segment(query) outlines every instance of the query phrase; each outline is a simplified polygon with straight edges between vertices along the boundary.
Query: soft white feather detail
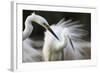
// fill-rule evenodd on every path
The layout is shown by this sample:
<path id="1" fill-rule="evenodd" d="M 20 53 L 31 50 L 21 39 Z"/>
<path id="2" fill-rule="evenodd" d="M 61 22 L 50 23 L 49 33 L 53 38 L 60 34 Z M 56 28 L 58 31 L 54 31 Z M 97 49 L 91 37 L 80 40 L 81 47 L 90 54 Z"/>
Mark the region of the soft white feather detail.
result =
<path id="1" fill-rule="evenodd" d="M 42 60 L 42 54 L 41 49 L 39 50 L 31 46 L 33 46 L 33 41 L 32 40 L 28 38 L 29 39 L 24 40 L 23 43 L 22 48 L 23 46 L 23 53 L 22 57 L 23 55 L 22 59 L 23 57 L 23 62 L 37 62 Z"/>
<path id="2" fill-rule="evenodd" d="M 79 21 L 70 22 L 72 21 L 71 19 L 66 21 L 64 21 L 64 18 L 57 23 L 57 24 L 49 26 L 51 27 L 51 28 L 56 34 L 60 39 L 61 40 L 62 38 L 62 36 L 66 36 L 67 39 L 68 37 L 69 35 L 69 37 L 72 41 L 73 45 L 75 49 L 73 51 L 72 45 L 71 47 L 70 41 L 67 40 L 67 43 L 65 48 L 59 48 L 64 50 L 64 59 L 68 60 L 75 59 L 73 60 L 78 59 L 90 59 L 91 57 L 91 46 L 89 41 L 86 41 L 81 38 L 85 36 L 88 34 L 88 31 L 87 31 L 81 28 L 84 26 L 81 24 L 79 24 Z M 45 41 L 43 49 L 43 53 L 46 53 L 43 55 L 48 55 L 46 56 L 45 57 L 47 62 L 50 58 L 49 55 L 50 55 L 50 51 L 52 53 L 53 59 L 52 58 L 51 56 L 51 60 L 57 60 L 61 60 L 61 52 L 59 51 L 56 52 L 55 48 L 56 49 L 58 48 L 54 47 L 60 45 L 57 43 L 62 41 L 59 41 L 52 35 L 52 34 L 47 31 L 46 30 L 45 35 L 44 41 Z M 63 35 L 61 34 L 63 31 L 66 33 Z M 55 54 L 56 56 L 54 59 Z M 64 31 L 65 30 L 66 28 L 66 31 Z M 47 54 L 48 52 L 49 54 Z M 49 58 L 47 58 L 48 56 Z M 57 58 L 58 56 L 58 59 Z"/>

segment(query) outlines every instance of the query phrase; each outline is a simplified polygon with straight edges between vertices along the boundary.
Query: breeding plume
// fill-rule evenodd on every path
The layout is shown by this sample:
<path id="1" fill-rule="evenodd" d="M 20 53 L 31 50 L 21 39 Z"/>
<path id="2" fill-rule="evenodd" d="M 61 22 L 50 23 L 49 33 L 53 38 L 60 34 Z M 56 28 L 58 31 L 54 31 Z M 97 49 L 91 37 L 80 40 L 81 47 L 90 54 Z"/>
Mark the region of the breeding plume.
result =
<path id="1" fill-rule="evenodd" d="M 61 20 L 56 24 L 50 26 L 51 28 L 56 34 L 59 38 L 59 40 L 58 40 L 55 38 L 53 36 L 50 32 L 46 31 L 45 34 L 44 41 L 43 52 L 43 56 L 45 61 L 51 61 L 66 60 L 85 59 L 90 59 L 91 55 L 90 42 L 83 40 L 82 37 L 86 36 L 88 32 L 81 28 L 82 27 L 84 26 L 80 24 L 79 25 L 79 21 L 74 21 L 73 23 L 71 19 L 66 21 L 65 20 L 64 18 Z"/>
<path id="2" fill-rule="evenodd" d="M 32 26 L 32 22 L 34 22 L 40 25 L 48 31 L 57 39 L 59 39 L 56 35 L 51 29 L 49 26 L 48 22 L 41 16 L 37 15 L 34 13 L 33 13 L 27 17 L 25 23 L 25 28 L 22 35 L 23 37 L 22 36 L 23 42 L 23 61 L 25 62 L 29 61 L 27 62 L 32 61 L 40 61 L 42 57 L 40 56 L 42 56 L 41 52 L 40 52 L 35 49 L 34 50 L 34 46 L 33 48 L 32 45 L 33 41 L 32 40 L 28 38 L 32 32 L 33 31 L 35 31 L 33 29 L 35 28 Z M 33 25 L 34 25 L 34 24 L 33 23 Z M 37 28 L 37 30 L 38 30 L 38 29 Z"/>

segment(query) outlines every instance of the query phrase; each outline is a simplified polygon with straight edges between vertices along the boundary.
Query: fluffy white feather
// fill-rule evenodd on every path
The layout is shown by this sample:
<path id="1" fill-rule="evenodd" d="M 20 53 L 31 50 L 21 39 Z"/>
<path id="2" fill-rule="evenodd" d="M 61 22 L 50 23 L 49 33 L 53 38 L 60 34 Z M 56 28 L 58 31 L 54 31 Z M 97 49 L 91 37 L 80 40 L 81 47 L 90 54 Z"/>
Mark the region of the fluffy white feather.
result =
<path id="1" fill-rule="evenodd" d="M 64 57 L 64 59 L 68 60 L 75 59 L 73 60 L 78 59 L 90 59 L 91 57 L 91 52 L 90 43 L 89 41 L 85 41 L 82 39 L 81 39 L 82 37 L 87 35 L 88 33 L 87 31 L 81 28 L 82 27 L 84 26 L 80 24 L 79 25 L 79 21 L 74 21 L 73 23 L 71 19 L 66 21 L 65 20 L 64 18 L 57 23 L 57 24 L 49 26 L 52 28 L 52 29 L 56 34 L 59 38 L 61 40 L 58 40 L 53 36 L 52 35 L 50 32 L 46 31 L 45 34 L 44 42 L 43 53 L 44 59 L 45 61 L 62 60 L 63 55 Z M 74 50 L 73 48 L 74 46 Z"/>

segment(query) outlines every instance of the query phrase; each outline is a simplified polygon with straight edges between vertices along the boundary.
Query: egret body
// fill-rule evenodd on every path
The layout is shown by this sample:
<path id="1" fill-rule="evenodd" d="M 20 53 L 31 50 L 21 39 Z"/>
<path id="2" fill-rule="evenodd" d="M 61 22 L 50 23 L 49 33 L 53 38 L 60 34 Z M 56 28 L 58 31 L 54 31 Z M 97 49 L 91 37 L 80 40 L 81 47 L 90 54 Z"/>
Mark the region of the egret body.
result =
<path id="1" fill-rule="evenodd" d="M 44 42 L 43 51 L 43 56 L 45 61 L 52 61 L 65 60 L 69 60 L 74 59 L 72 60 L 79 59 L 85 59 L 90 58 L 90 43 L 85 41 L 80 38 L 84 36 L 87 34 L 87 31 L 84 30 L 79 27 L 82 27 L 82 25 L 80 25 L 78 21 L 72 22 L 72 20 L 63 21 L 65 20 L 63 19 L 61 20 L 56 24 L 50 26 L 51 28 L 56 34 L 59 38 L 59 40 L 58 40 L 52 36 L 50 32 L 46 31 L 45 34 Z M 88 49 L 88 53 L 87 51 Z"/>
<path id="2" fill-rule="evenodd" d="M 35 47 L 32 47 L 32 43 L 33 41 L 32 40 L 28 38 L 32 32 L 33 30 L 34 32 L 34 27 L 32 26 L 32 22 L 34 22 L 41 26 L 47 30 L 51 33 L 53 33 L 51 34 L 55 36 L 54 37 L 58 39 L 58 38 L 54 32 L 53 32 L 49 26 L 48 21 L 47 23 L 46 19 L 41 16 L 38 15 L 34 13 L 33 13 L 27 17 L 25 23 L 25 28 L 22 34 L 23 38 L 22 36 L 23 44 L 23 59 L 24 63 L 26 61 L 30 62 L 28 61 L 40 61 L 41 60 L 41 56 L 42 56 L 41 52 L 40 52 L 33 48 Z M 34 25 L 34 24 L 33 23 L 33 25 Z"/>

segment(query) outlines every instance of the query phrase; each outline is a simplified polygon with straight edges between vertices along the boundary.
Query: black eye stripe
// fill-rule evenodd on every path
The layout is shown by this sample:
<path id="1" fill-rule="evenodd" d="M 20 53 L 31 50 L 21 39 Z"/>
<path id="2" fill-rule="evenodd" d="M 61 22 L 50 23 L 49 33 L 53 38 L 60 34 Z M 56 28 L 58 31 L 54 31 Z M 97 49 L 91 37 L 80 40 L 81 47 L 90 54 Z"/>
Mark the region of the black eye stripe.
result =
<path id="1" fill-rule="evenodd" d="M 48 27 L 49 26 L 45 23 L 43 23 L 44 25 Z"/>

